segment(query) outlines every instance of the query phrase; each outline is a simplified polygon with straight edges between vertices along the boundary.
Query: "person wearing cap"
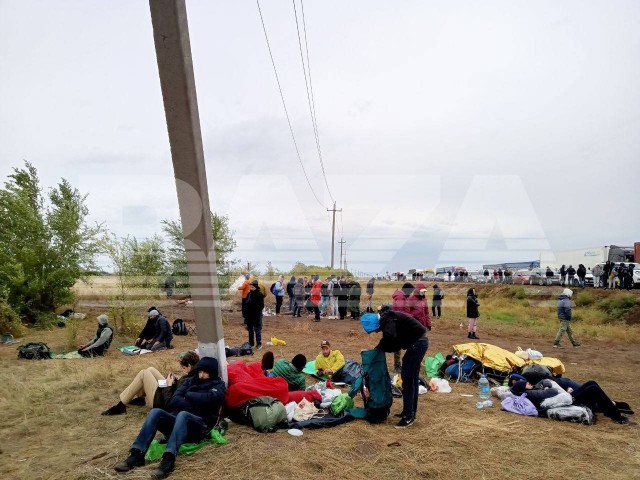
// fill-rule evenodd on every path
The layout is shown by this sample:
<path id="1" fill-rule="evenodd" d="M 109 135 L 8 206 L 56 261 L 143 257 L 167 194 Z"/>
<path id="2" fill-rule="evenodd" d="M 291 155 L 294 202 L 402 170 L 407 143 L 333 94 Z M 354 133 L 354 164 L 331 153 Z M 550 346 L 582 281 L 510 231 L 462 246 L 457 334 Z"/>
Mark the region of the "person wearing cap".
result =
<path id="1" fill-rule="evenodd" d="M 403 411 L 398 415 L 401 419 L 395 428 L 406 428 L 414 423 L 417 415 L 419 379 L 421 364 L 428 347 L 427 328 L 409 314 L 392 310 L 387 306 L 381 308 L 380 313 L 377 317 L 373 315 L 365 315 L 361 322 L 367 333 L 382 332 L 382 337 L 375 348 L 388 352 L 395 352 L 401 350 L 406 350 L 402 360 L 401 376 L 403 388 Z"/>
<path id="2" fill-rule="evenodd" d="M 332 376 L 338 373 L 345 365 L 345 360 L 343 354 L 338 350 L 332 350 L 329 340 L 323 340 L 321 343 L 321 353 L 316 357 L 315 366 L 318 376 Z"/>
<path id="3" fill-rule="evenodd" d="M 158 467 L 151 472 L 153 478 L 165 478 L 173 471 L 180 446 L 185 443 L 198 443 L 207 438 L 218 421 L 224 398 L 225 384 L 218 376 L 218 360 L 211 357 L 205 357 L 198 362 L 194 369 L 194 374 L 185 380 L 172 396 L 166 410 L 154 408 L 148 413 L 137 437 L 131 446 L 129 457 L 113 466 L 117 472 L 126 472 L 145 464 L 144 456 L 158 430 L 167 437 L 166 450 Z"/>
<path id="4" fill-rule="evenodd" d="M 432 326 L 428 303 L 426 296 L 427 291 L 425 285 L 422 283 L 416 283 L 416 287 L 407 300 L 408 313 L 419 321 L 424 326 L 430 331 Z"/>
<path id="5" fill-rule="evenodd" d="M 133 380 L 122 392 L 119 396 L 119 402 L 103 412 L 102 415 L 109 416 L 124 414 L 126 413 L 126 404 L 136 405 L 161 408 L 165 408 L 170 398 L 178 387 L 188 378 L 194 367 L 199 362 L 199 357 L 197 353 L 192 351 L 182 353 L 179 360 L 180 366 L 183 369 L 184 375 L 180 377 L 171 372 L 165 377 L 154 367 L 150 367 L 140 370 Z M 159 388 L 161 381 L 164 385 L 166 381 L 166 386 Z"/>
<path id="6" fill-rule="evenodd" d="M 248 332 L 248 340 L 251 347 L 256 346 L 257 351 L 262 348 L 261 338 L 263 312 L 265 295 L 261 288 L 257 279 L 254 279 L 250 285 L 250 289 L 245 308 L 246 314 L 245 319 Z"/>
<path id="7" fill-rule="evenodd" d="M 571 299 L 573 291 L 567 288 L 566 287 L 558 298 L 557 313 L 560 324 L 553 346 L 555 348 L 563 348 L 560 342 L 565 332 L 566 332 L 569 339 L 574 347 L 579 347 L 582 345 L 574 338 L 571 324 L 572 314 L 572 308 Z"/>
<path id="8" fill-rule="evenodd" d="M 269 376 L 284 378 L 287 382 L 289 387 L 289 391 L 305 390 L 306 386 L 305 376 L 302 372 L 306 365 L 307 361 L 306 357 L 302 354 L 297 354 L 290 362 L 285 359 L 279 359 L 274 363 Z"/>
<path id="9" fill-rule="evenodd" d="M 153 338 L 151 340 L 144 348 L 154 351 L 167 348 L 172 348 L 171 343 L 173 336 L 171 326 L 166 318 L 160 314 L 159 310 L 151 310 L 148 314 L 150 319 L 155 318 L 155 326 Z"/>
<path id="10" fill-rule="evenodd" d="M 113 328 L 108 323 L 108 316 L 104 314 L 97 316 L 98 326 L 95 336 L 87 343 L 79 346 L 78 351 L 79 354 L 84 357 L 103 356 L 105 352 L 109 347 L 113 338 Z"/>

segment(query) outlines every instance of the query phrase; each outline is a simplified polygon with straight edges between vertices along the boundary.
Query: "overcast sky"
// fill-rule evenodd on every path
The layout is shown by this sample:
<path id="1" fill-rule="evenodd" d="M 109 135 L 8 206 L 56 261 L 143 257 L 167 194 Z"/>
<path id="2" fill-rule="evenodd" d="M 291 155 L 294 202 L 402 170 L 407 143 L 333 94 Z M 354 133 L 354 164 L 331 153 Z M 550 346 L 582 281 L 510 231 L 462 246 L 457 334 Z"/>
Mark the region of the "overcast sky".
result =
<path id="1" fill-rule="evenodd" d="M 353 1 L 305 0 L 304 9 L 318 128 L 328 185 L 343 214 L 337 216 L 337 237 L 345 236 L 349 268 L 375 273 L 445 265 L 538 259 L 540 249 L 566 249 L 640 241 L 637 209 L 640 202 L 640 7 L 639 1 L 438 2 L 432 1 Z M 36 165 L 45 188 L 65 177 L 87 195 L 91 218 L 118 234 L 144 238 L 160 232 L 160 220 L 178 217 L 177 201 L 147 1 L 60 1 L 0 0 L 0 175 L 3 179 L 25 159 Z M 238 241 L 237 258 L 264 266 L 268 259 L 284 269 L 296 261 L 327 265 L 330 260 L 330 198 L 322 178 L 309 112 L 292 3 L 284 0 L 263 0 L 260 4 L 303 163 L 321 202 L 316 201 L 305 180 L 288 129 L 255 1 L 187 1 L 196 82 L 212 209 L 228 216 Z"/>

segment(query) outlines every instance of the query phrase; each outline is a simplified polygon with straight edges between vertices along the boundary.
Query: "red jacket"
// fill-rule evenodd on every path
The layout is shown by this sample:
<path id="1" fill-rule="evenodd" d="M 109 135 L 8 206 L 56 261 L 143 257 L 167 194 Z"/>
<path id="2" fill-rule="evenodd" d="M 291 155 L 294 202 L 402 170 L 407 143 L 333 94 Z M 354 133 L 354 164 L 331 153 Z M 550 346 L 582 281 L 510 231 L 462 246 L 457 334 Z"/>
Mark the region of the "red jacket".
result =
<path id="1" fill-rule="evenodd" d="M 321 297 L 322 281 L 318 280 L 313 285 L 310 291 L 310 298 L 313 303 L 317 306 L 321 299 Z"/>
<path id="2" fill-rule="evenodd" d="M 409 308 L 407 304 L 407 301 L 409 297 L 405 296 L 405 295 L 401 289 L 397 289 L 392 295 L 393 302 L 391 309 L 394 311 L 399 312 L 410 313 Z"/>
<path id="3" fill-rule="evenodd" d="M 412 294 L 407 300 L 408 313 L 419 321 L 421 324 L 429 329 L 431 328 L 431 319 L 430 317 L 428 303 L 425 297 L 421 297 L 419 293 L 421 289 L 425 289 L 425 285 L 421 283 L 417 283 L 414 291 Z"/>

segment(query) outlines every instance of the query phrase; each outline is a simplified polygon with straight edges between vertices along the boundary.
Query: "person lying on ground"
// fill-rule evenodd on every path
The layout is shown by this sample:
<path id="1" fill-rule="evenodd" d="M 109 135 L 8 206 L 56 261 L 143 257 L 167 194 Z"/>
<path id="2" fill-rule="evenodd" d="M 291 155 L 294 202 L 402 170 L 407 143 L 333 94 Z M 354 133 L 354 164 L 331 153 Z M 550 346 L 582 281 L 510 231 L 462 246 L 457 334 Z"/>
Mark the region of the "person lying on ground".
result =
<path id="1" fill-rule="evenodd" d="M 287 382 L 289 387 L 289 391 L 305 390 L 306 386 L 305 376 L 302 371 L 306 365 L 307 361 L 306 357 L 302 354 L 297 354 L 290 362 L 285 359 L 280 359 L 275 362 L 271 371 L 270 376 L 284 378 Z"/>
<path id="2" fill-rule="evenodd" d="M 198 363 L 199 357 L 197 353 L 190 351 L 184 354 L 180 359 L 180 365 L 184 373 L 180 378 L 171 371 L 165 378 L 155 367 L 150 367 L 139 371 L 132 381 L 123 391 L 119 396 L 119 402 L 106 410 L 101 414 L 108 416 L 118 415 L 126 413 L 126 404 L 139 405 L 145 405 L 149 408 L 153 407 L 166 409 L 171 397 L 179 387 L 190 375 L 193 371 L 194 366 Z M 161 382 L 166 382 L 166 386 L 159 388 Z"/>
<path id="3" fill-rule="evenodd" d="M 628 419 L 629 418 L 622 414 L 616 405 L 605 393 L 595 381 L 589 381 L 576 389 L 570 388 L 568 392 L 571 396 L 575 405 L 582 405 L 587 407 L 594 411 L 600 411 L 615 422 L 621 424 L 636 424 Z M 564 392 L 558 384 L 547 379 L 541 381 L 534 386 L 525 380 L 518 380 L 511 388 L 511 392 L 515 395 L 521 395 L 525 392 L 527 398 L 539 409 L 544 409 L 546 400 L 554 397 Z"/>
<path id="4" fill-rule="evenodd" d="M 79 346 L 78 351 L 79 354 L 84 357 L 103 356 L 105 352 L 109 347 L 113 338 L 113 328 L 108 323 L 108 316 L 104 314 L 97 316 L 98 328 L 94 337 L 87 343 Z"/>
<path id="5" fill-rule="evenodd" d="M 343 354 L 338 350 L 332 350 L 330 342 L 324 339 L 321 343 L 321 353 L 316 357 L 315 366 L 318 376 L 332 376 L 340 371 L 345 366 L 345 360 Z"/>
<path id="6" fill-rule="evenodd" d="M 171 326 L 166 318 L 160 314 L 156 309 L 149 312 L 149 318 L 155 318 L 155 328 L 153 337 L 150 342 L 148 342 L 144 348 L 154 351 L 168 348 L 172 348 L 171 343 L 173 336 Z"/>
<path id="7" fill-rule="evenodd" d="M 142 330 L 138 335 L 135 342 L 135 346 L 142 348 L 146 345 L 150 343 L 155 333 L 156 317 L 152 317 L 149 315 L 151 311 L 157 311 L 157 307 L 153 306 L 148 309 L 147 314 L 147 320 L 145 325 Z"/>
<path id="8" fill-rule="evenodd" d="M 198 443 L 207 438 L 211 430 L 218 422 L 226 388 L 224 383 L 218 376 L 218 362 L 215 358 L 205 357 L 200 360 L 194 370 L 194 375 L 189 377 L 176 391 L 169 402 L 168 411 L 157 408 L 152 409 L 148 414 L 137 437 L 131 446 L 129 457 L 113 467 L 118 472 L 126 472 L 145 464 L 144 456 L 158 430 L 167 437 L 166 450 L 158 467 L 151 472 L 153 478 L 165 478 L 173 471 L 180 446 L 184 443 Z"/>

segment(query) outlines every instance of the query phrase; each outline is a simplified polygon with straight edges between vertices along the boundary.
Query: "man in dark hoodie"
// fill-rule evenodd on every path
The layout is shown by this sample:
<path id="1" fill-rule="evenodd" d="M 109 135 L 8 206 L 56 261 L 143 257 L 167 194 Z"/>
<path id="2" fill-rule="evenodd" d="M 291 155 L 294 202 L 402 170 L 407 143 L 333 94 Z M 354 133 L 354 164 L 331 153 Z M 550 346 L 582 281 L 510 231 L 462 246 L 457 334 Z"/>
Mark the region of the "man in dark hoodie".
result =
<path id="1" fill-rule="evenodd" d="M 250 283 L 250 288 L 245 307 L 245 321 L 247 325 L 249 345 L 252 347 L 256 346 L 257 351 L 262 348 L 261 340 L 263 312 L 265 295 L 256 278 Z"/>
<path id="2" fill-rule="evenodd" d="M 180 446 L 184 443 L 196 443 L 205 439 L 218 420 L 225 393 L 225 384 L 218 376 L 218 362 L 215 358 L 205 357 L 199 361 L 194 370 L 195 374 L 187 379 L 176 391 L 169 401 L 168 411 L 156 408 L 150 411 L 137 437 L 131 447 L 129 457 L 113 467 L 117 472 L 126 472 L 145 464 L 144 456 L 158 430 L 168 438 L 166 450 L 158 467 L 151 472 L 153 478 L 165 478 L 174 470 L 176 457 Z"/>
<path id="3" fill-rule="evenodd" d="M 565 332 L 566 332 L 570 340 L 574 347 L 578 347 L 581 345 L 574 337 L 571 325 L 572 313 L 572 309 L 571 298 L 573 293 L 571 289 L 565 288 L 558 299 L 557 312 L 560 323 L 560 327 L 556 336 L 553 347 L 556 348 L 563 348 L 560 342 Z"/>
<path id="4" fill-rule="evenodd" d="M 402 359 L 401 375 L 403 388 L 403 410 L 400 415 L 401 419 L 396 428 L 404 428 L 413 424 L 416 418 L 418 402 L 419 375 L 422 361 L 428 348 L 427 329 L 417 320 L 407 313 L 390 310 L 384 306 L 379 317 L 379 328 L 371 331 L 381 331 L 383 336 L 375 348 L 388 352 L 398 352 L 403 349 L 406 351 Z"/>

